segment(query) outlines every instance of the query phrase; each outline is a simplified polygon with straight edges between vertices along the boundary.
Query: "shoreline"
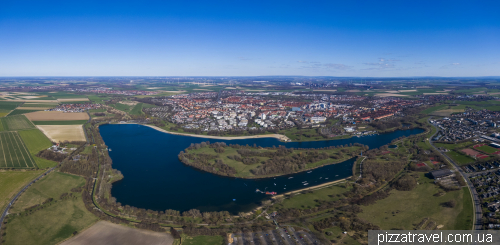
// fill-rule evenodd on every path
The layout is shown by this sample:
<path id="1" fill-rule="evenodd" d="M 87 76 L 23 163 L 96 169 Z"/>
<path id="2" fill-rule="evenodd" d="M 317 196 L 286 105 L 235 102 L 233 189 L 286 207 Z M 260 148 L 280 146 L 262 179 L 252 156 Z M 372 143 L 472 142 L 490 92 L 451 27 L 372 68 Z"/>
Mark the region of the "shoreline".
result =
<path id="1" fill-rule="evenodd" d="M 303 192 L 301 191 L 313 190 L 335 184 L 345 181 L 346 181 L 351 177 L 346 177 L 348 178 L 345 178 L 329 182 L 305 188 L 287 192 L 282 194 L 272 196 L 271 198 L 274 199 L 286 196 L 291 194 L 298 193 Z"/>
<path id="2" fill-rule="evenodd" d="M 250 136 L 233 136 L 235 137 L 219 136 L 199 135 L 193 134 L 181 133 L 168 131 L 164 129 L 160 128 L 156 126 L 144 124 L 137 124 L 149 127 L 159 131 L 165 133 L 176 135 L 188 136 L 202 138 L 216 139 L 227 140 L 248 139 L 259 138 L 275 138 L 281 141 L 283 141 L 287 142 L 291 141 L 287 136 L 279 134 L 258 135 Z"/>

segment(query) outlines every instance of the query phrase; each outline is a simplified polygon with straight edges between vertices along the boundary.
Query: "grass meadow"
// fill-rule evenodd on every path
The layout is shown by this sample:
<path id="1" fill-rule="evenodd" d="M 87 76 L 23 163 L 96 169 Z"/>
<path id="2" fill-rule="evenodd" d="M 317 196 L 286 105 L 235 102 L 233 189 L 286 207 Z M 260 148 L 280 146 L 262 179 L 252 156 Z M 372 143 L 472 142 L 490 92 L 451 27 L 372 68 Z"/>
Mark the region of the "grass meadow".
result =
<path id="1" fill-rule="evenodd" d="M 443 225 L 442 230 L 451 230 L 455 229 L 462 230 L 470 230 L 472 227 L 473 211 L 471 198 L 467 188 L 455 191 L 447 192 L 442 196 L 433 196 L 440 191 L 439 187 L 433 183 L 433 179 L 428 178 L 421 173 L 418 180 L 419 185 L 411 191 L 404 191 L 392 190 L 390 196 L 384 199 L 377 201 L 374 205 L 362 206 L 363 212 L 357 216 L 379 226 L 383 229 L 387 230 L 394 229 L 413 230 L 417 224 L 421 222 L 424 218 L 429 218 L 424 227 L 431 221 L 435 221 L 437 225 Z M 446 207 L 442 204 L 451 200 L 457 201 L 457 205 L 453 208 Z"/>
<path id="2" fill-rule="evenodd" d="M 72 188 L 83 186 L 85 181 L 82 177 L 56 172 L 54 172 L 43 178 L 31 186 L 19 199 L 14 206 L 11 212 L 21 214 L 19 215 L 11 215 L 6 226 L 5 244 L 56 244 L 71 236 L 76 231 L 80 231 L 87 227 L 99 219 L 87 211 L 82 200 L 80 192 L 71 192 Z M 49 198 L 53 198 L 54 200 L 43 205 L 43 209 L 26 211 L 25 209 L 37 204 L 41 204 Z M 72 193 L 73 197 L 59 199 L 62 193 Z"/>
<path id="3" fill-rule="evenodd" d="M 0 172 L 0 212 L 3 212 L 6 206 L 13 196 L 23 188 L 30 181 L 38 176 L 44 172 L 40 170 L 34 171 L 10 171 Z"/>

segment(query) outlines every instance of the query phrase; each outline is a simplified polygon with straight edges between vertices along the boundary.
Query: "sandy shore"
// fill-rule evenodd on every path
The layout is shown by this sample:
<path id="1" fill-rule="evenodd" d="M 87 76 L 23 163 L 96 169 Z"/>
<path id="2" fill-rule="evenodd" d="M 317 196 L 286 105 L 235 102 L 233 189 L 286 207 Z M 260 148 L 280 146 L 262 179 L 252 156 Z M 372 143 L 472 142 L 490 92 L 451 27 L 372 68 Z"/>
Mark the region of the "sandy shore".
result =
<path id="1" fill-rule="evenodd" d="M 170 134 L 187 136 L 205 138 L 215 139 L 228 140 L 242 139 L 263 138 L 275 138 L 282 141 L 290 141 L 290 139 L 284 135 L 278 134 L 257 135 L 253 136 L 242 136 L 226 137 L 218 136 L 200 135 L 181 133 L 168 131 L 158 127 L 151 125 L 143 125 L 150 127 L 159 131 L 162 132 Z"/>

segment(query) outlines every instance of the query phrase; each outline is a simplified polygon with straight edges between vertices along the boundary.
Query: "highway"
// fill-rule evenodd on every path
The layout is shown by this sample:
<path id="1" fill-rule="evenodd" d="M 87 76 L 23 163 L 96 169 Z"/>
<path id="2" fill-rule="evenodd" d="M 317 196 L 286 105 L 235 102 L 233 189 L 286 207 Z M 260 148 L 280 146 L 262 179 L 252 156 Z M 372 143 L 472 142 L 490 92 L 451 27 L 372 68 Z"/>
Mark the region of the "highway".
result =
<path id="1" fill-rule="evenodd" d="M 0 230 L 4 221 L 4 220 L 8 213 L 8 211 L 13 204 L 22 193 L 30 186 L 35 182 L 55 169 L 57 167 L 53 167 L 44 173 L 33 180 L 29 183 L 21 190 L 16 194 L 8 204 L 6 208 L 3 212 L 1 217 L 0 218 Z"/>
<path id="2" fill-rule="evenodd" d="M 436 126 L 429 121 L 430 124 L 435 128 L 436 128 L 436 133 L 429 137 L 429 142 L 432 147 L 438 152 L 442 155 L 451 163 L 452 163 L 455 168 L 461 175 L 465 180 L 468 186 L 470 193 L 472 194 L 474 210 L 474 218 L 475 220 L 473 228 L 475 230 L 482 230 L 482 216 L 483 218 L 482 210 L 479 197 L 474 186 L 471 182 L 468 177 L 468 174 L 463 171 L 452 159 L 445 154 L 441 153 L 437 148 L 437 147 L 433 145 L 432 140 L 432 139 L 437 133 L 439 131 Z"/>

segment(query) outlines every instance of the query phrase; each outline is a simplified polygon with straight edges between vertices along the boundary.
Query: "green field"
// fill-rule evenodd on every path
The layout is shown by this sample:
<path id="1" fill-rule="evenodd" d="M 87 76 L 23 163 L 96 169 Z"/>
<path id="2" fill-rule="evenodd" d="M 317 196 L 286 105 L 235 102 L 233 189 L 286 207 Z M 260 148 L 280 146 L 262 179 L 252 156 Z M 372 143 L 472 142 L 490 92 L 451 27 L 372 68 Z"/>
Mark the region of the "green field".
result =
<path id="1" fill-rule="evenodd" d="M 110 104 L 110 106 L 118 110 L 129 113 L 131 109 L 131 106 L 119 103 L 115 103 L 117 104 Z"/>
<path id="2" fill-rule="evenodd" d="M 31 129 L 36 127 L 23 115 L 17 115 L 15 116 L 11 116 L 5 117 L 0 119 L 3 125 L 5 131 L 14 131 L 18 130 Z"/>
<path id="3" fill-rule="evenodd" d="M 36 125 L 82 125 L 86 123 L 88 121 L 86 120 L 75 120 L 71 121 L 34 121 L 32 122 Z"/>
<path id="4" fill-rule="evenodd" d="M 224 240 L 222 236 L 199 236 L 191 237 L 185 236 L 184 235 L 182 244 L 185 245 L 222 245 Z"/>
<path id="5" fill-rule="evenodd" d="M 276 206 L 274 207 L 287 208 L 308 209 L 316 207 L 318 203 L 314 200 L 335 201 L 341 199 L 336 195 L 340 195 L 346 192 L 350 189 L 345 188 L 342 183 L 341 185 L 336 185 L 316 190 L 311 193 L 301 194 L 296 194 L 292 197 L 288 199 L 284 199 L 284 201 Z M 332 197 L 329 196 L 332 195 Z"/>
<path id="6" fill-rule="evenodd" d="M 25 107 L 35 107 L 48 108 L 52 108 L 57 106 L 59 104 L 51 103 L 25 103 L 19 107 L 22 107 L 20 108 Z"/>
<path id="7" fill-rule="evenodd" d="M 52 146 L 52 142 L 38 129 L 32 129 L 28 130 L 24 130 L 18 132 L 24 142 L 39 168 L 43 168 L 52 167 L 56 165 L 57 163 L 53 161 L 37 157 L 36 156 L 37 153 Z"/>
<path id="8" fill-rule="evenodd" d="M 39 110 L 25 110 L 18 109 L 14 110 L 8 114 L 9 117 L 12 116 L 24 114 L 34 112 L 41 111 Z"/>
<path id="9" fill-rule="evenodd" d="M 35 162 L 28 150 L 23 141 L 17 132 L 0 132 L 0 168 L 37 168 Z"/>
<path id="10" fill-rule="evenodd" d="M 35 171 L 27 171 L 23 172 L 19 171 L 14 171 L 0 172 L 0 212 L 3 212 L 7 204 L 16 193 L 20 190 L 30 181 L 43 173 L 40 169 Z"/>
<path id="11" fill-rule="evenodd" d="M 459 229 L 464 230 L 468 230 L 472 228 L 472 218 L 473 212 L 470 194 L 463 189 L 456 191 L 447 192 L 442 196 L 433 196 L 441 189 L 433 183 L 433 179 L 425 177 L 423 173 L 420 172 L 417 187 L 411 191 L 404 191 L 392 190 L 390 196 L 384 199 L 378 201 L 374 204 L 367 206 L 362 206 L 363 212 L 357 216 L 379 226 L 383 229 L 387 230 L 394 229 L 413 230 L 417 224 L 421 222 L 424 218 L 428 218 L 436 223 L 436 225 L 444 225 L 441 229 L 446 230 Z M 441 204 L 454 199 L 458 204 L 453 208 L 445 207 Z M 428 224 L 429 220 L 424 226 Z"/>
<path id="12" fill-rule="evenodd" d="M 18 200 L 11 211 L 13 213 L 19 213 L 22 215 L 10 215 L 6 227 L 5 244 L 56 244 L 71 236 L 76 231 L 80 231 L 97 221 L 97 217 L 87 211 L 81 197 L 81 193 L 71 191 L 72 188 L 83 186 L 85 182 L 84 178 L 63 173 L 54 172 L 38 181 L 29 188 Z M 38 204 L 41 204 L 49 198 L 53 198 L 53 200 L 43 205 L 43 209 L 26 212 L 25 208 Z M 60 196 L 64 193 L 71 193 L 73 197 L 66 198 L 61 201 Z"/>
<path id="13" fill-rule="evenodd" d="M 155 105 L 152 105 L 144 103 L 137 103 L 130 112 L 129 114 L 132 115 L 140 115 L 145 114 L 142 111 L 143 108 L 148 108 L 155 107 Z"/>
<path id="14" fill-rule="evenodd" d="M 483 146 L 475 148 L 472 148 L 489 154 L 490 154 L 494 153 L 500 150 L 486 145 Z"/>
<path id="15" fill-rule="evenodd" d="M 474 161 L 475 160 L 470 157 L 463 154 L 461 154 L 455 151 L 451 151 L 444 153 L 447 155 L 451 158 L 453 159 L 453 161 L 460 165 L 465 165 L 474 162 Z"/>
<path id="16" fill-rule="evenodd" d="M 6 102 L 0 101 L 0 110 L 4 110 L 8 111 L 13 110 L 21 104 L 21 102 Z"/>
<path id="17" fill-rule="evenodd" d="M 95 103 L 104 103 L 102 102 L 107 101 L 111 99 L 112 97 L 105 95 L 90 95 L 88 96 L 89 100 L 90 100 Z"/>
<path id="18" fill-rule="evenodd" d="M 426 109 L 421 112 L 421 113 L 426 114 L 430 114 L 436 111 L 442 110 L 448 108 L 448 105 L 436 105 L 438 106 L 434 106 Z"/>

